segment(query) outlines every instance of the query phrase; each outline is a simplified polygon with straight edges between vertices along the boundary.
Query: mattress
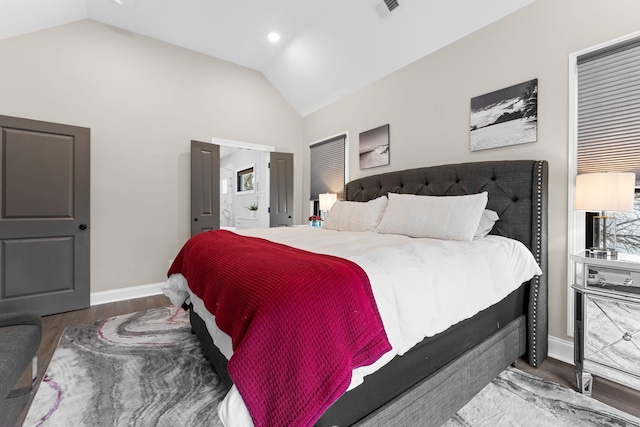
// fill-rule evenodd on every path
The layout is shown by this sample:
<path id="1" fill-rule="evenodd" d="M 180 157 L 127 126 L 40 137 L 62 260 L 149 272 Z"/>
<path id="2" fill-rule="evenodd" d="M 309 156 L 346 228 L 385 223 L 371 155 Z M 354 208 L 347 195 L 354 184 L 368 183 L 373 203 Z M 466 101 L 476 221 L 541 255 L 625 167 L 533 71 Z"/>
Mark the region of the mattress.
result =
<path id="1" fill-rule="evenodd" d="M 542 274 L 531 253 L 518 241 L 496 236 L 490 236 L 470 242 L 459 242 L 428 239 L 416 239 L 398 235 L 383 235 L 371 232 L 339 232 L 309 227 L 239 230 L 239 234 L 261 237 L 298 248 L 342 257 L 357 263 L 367 273 L 392 349 L 374 364 L 354 370 L 349 390 L 360 385 L 365 377 L 388 363 L 398 355 L 402 355 L 428 337 L 433 337 L 460 322 L 471 317 L 502 300 L 534 275 Z M 203 318 L 215 344 L 228 359 L 232 354 L 230 339 L 216 327 L 213 317 L 195 295 L 190 295 L 184 279 L 174 275 L 167 283 L 174 290 L 167 293 L 176 304 L 189 297 L 196 313 Z M 236 389 L 232 388 L 218 410 L 222 420 L 227 426 L 251 425 L 251 421 Z"/>

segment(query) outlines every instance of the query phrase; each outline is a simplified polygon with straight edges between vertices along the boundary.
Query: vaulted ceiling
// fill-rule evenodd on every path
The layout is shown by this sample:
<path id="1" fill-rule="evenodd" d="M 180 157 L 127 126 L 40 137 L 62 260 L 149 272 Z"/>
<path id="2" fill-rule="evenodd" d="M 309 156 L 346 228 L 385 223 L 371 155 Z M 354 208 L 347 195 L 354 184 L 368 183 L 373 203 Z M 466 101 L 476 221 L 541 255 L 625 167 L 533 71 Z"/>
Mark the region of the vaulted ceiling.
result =
<path id="1" fill-rule="evenodd" d="M 380 11 L 388 12 L 384 0 L 79 0 L 0 0 L 0 40 L 11 37 L 83 19 L 90 19 L 196 51 L 260 71 L 302 116 L 306 115 L 398 69 L 531 3 L 536 0 L 397 0 L 398 6 L 384 18 L 380 18 Z M 267 34 L 273 30 L 281 35 L 280 41 L 274 44 L 267 40 Z"/>

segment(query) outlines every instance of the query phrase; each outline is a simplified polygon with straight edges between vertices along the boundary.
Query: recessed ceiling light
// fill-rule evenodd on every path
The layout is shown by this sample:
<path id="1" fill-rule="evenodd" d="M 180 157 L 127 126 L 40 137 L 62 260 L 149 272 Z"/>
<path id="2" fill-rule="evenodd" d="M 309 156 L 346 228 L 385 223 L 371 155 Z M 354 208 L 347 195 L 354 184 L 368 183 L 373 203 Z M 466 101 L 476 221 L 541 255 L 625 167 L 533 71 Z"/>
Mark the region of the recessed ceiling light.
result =
<path id="1" fill-rule="evenodd" d="M 275 32 L 272 32 L 268 34 L 268 39 L 273 43 L 275 43 L 279 41 L 280 40 L 280 36 L 279 34 Z"/>

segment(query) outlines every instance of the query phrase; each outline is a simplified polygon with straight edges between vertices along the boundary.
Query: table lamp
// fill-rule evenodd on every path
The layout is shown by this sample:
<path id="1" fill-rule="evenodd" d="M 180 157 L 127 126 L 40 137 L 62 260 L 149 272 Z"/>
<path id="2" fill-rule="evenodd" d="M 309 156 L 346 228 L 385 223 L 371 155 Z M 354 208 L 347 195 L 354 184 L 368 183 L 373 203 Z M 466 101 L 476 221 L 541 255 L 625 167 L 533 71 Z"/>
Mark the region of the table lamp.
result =
<path id="1" fill-rule="evenodd" d="M 324 193 L 319 195 L 319 208 L 322 220 L 326 220 L 326 213 L 330 210 L 337 199 L 337 193 Z"/>
<path id="2" fill-rule="evenodd" d="M 634 208 L 635 173 L 602 172 L 581 174 L 576 176 L 575 203 L 574 208 L 578 210 L 591 211 L 599 211 L 599 215 L 593 217 L 593 242 L 592 253 L 597 256 L 616 256 L 616 221 L 614 216 L 608 216 L 606 211 L 632 212 Z"/>

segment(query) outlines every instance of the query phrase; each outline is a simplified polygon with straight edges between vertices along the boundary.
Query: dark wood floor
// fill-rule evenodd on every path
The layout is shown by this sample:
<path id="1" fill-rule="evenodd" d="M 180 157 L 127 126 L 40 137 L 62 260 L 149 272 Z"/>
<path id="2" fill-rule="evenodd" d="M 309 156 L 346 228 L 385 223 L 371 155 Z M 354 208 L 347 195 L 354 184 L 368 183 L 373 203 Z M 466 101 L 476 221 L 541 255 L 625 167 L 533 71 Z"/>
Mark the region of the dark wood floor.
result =
<path id="1" fill-rule="evenodd" d="M 594 376 L 594 382 L 592 388 L 592 397 L 606 404 L 638 417 L 640 417 L 640 391 L 626 387 L 614 382 Z M 516 363 L 516 367 L 524 371 L 567 387 L 577 391 L 576 379 L 574 366 L 552 358 L 548 358 L 539 368 L 533 368 L 524 361 L 519 359 Z"/>
<path id="2" fill-rule="evenodd" d="M 38 379 L 42 378 L 48 366 L 63 331 L 69 325 L 85 324 L 113 316 L 169 305 L 169 301 L 163 294 L 158 296 L 148 297 L 94 306 L 88 309 L 42 317 L 43 334 L 40 347 L 38 351 Z M 607 380 L 595 377 L 593 386 L 592 397 L 604 403 L 640 418 L 640 392 Z M 521 359 L 516 362 L 516 367 L 522 370 L 576 390 L 576 381 L 573 366 L 549 357 L 539 368 L 533 368 Z M 19 426 L 26 415 L 26 408 L 18 424 Z"/>

